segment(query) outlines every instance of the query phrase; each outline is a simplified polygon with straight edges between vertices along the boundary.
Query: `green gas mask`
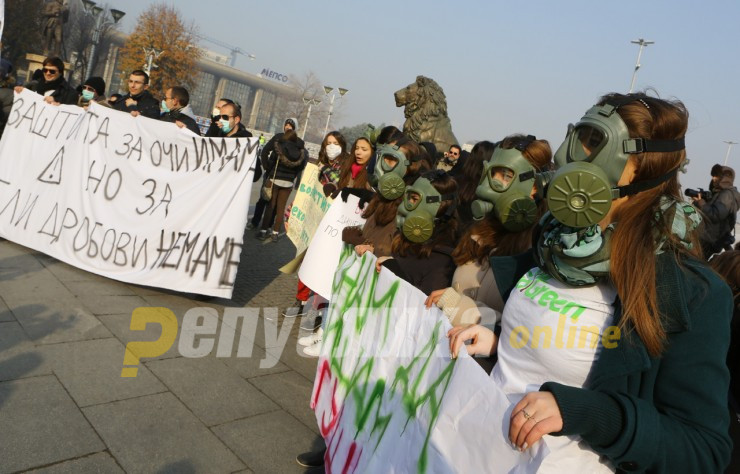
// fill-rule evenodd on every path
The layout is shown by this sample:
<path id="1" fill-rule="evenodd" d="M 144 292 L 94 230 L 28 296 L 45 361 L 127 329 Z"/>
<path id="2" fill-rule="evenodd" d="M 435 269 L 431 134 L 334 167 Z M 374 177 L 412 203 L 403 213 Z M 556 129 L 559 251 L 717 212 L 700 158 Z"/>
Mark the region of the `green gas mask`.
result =
<path id="1" fill-rule="evenodd" d="M 511 149 L 496 148 L 490 160 L 484 163 L 484 168 L 480 183 L 476 189 L 477 199 L 470 205 L 474 219 L 480 220 L 493 210 L 496 217 L 506 229 L 512 232 L 519 232 L 532 226 L 537 220 L 537 205 L 531 197 L 535 175 L 535 169 L 521 153 L 532 140 Z"/>
<path id="2" fill-rule="evenodd" d="M 424 243 L 433 236 L 435 224 L 441 220 L 449 219 L 454 211 L 455 205 L 450 206 L 444 216 L 436 217 L 443 201 L 456 200 L 455 193 L 442 195 L 432 185 L 433 178 L 428 174 L 419 178 L 411 185 L 406 188 L 403 203 L 398 207 L 396 219 L 397 227 L 409 241 L 416 243 Z"/>
<path id="3" fill-rule="evenodd" d="M 404 153 L 398 145 L 380 145 L 377 150 L 377 157 L 374 173 L 370 179 L 372 185 L 385 199 L 394 200 L 402 196 L 406 185 L 403 179 L 410 164 Z"/>
<path id="4" fill-rule="evenodd" d="M 655 179 L 637 182 L 626 186 L 617 186 L 630 155 L 646 152 L 670 152 L 684 150 L 684 138 L 673 140 L 656 140 L 630 137 L 628 128 L 617 112 L 618 106 L 641 99 L 629 98 L 622 104 L 608 104 L 592 107 L 576 125 L 569 125 L 566 139 L 554 155 L 556 171 L 541 173 L 537 176 L 537 187 L 539 196 L 545 196 L 552 216 L 564 225 L 574 228 L 585 228 L 595 225 L 607 215 L 613 200 L 655 187 L 673 177 L 678 169 Z"/>

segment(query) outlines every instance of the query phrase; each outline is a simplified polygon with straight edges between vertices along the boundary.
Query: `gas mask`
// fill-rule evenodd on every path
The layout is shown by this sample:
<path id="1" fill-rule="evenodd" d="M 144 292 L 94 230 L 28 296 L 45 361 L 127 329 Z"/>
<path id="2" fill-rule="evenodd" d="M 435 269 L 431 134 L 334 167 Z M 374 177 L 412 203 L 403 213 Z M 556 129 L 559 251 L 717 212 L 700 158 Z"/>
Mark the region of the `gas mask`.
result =
<path id="1" fill-rule="evenodd" d="M 535 169 L 521 153 L 531 141 L 511 149 L 496 148 L 490 160 L 484 163 L 484 167 L 480 183 L 476 189 L 477 199 L 471 203 L 471 209 L 475 220 L 480 220 L 493 210 L 496 217 L 506 229 L 512 232 L 519 232 L 532 226 L 537 220 L 537 205 L 531 197 L 535 175 Z"/>
<path id="2" fill-rule="evenodd" d="M 598 224 L 609 212 L 613 200 L 653 188 L 675 176 L 677 168 L 659 177 L 622 186 L 618 184 L 630 155 L 646 152 L 673 152 L 685 149 L 684 139 L 658 140 L 630 137 L 628 128 L 617 112 L 619 106 L 638 100 L 648 107 L 643 100 L 627 97 L 625 102 L 592 107 L 575 126 L 570 125 L 566 139 L 554 155 L 556 170 L 537 174 L 537 193 L 547 199 L 549 210 L 541 220 L 533 242 L 535 260 L 541 268 L 560 281 L 573 286 L 591 285 L 608 276 L 610 265 L 610 242 L 615 226 L 614 222 L 602 229 Z M 693 218 L 675 201 L 664 197 L 663 210 L 674 209 L 672 232 L 682 238 L 688 231 L 676 231 L 694 226 Z"/>
<path id="3" fill-rule="evenodd" d="M 403 179 L 407 170 L 411 163 L 406 157 L 404 153 L 398 145 L 380 145 L 377 150 L 377 157 L 374 174 L 370 178 L 371 184 L 385 199 L 394 200 L 402 196 L 405 188 L 405 183 Z M 385 157 L 396 159 L 394 164 L 386 163 Z"/>
<path id="4" fill-rule="evenodd" d="M 456 200 L 455 193 L 442 195 L 436 190 L 432 184 L 433 177 L 420 177 L 411 185 L 406 188 L 403 202 L 397 209 L 396 223 L 397 227 L 409 241 L 416 243 L 424 243 L 433 236 L 435 224 L 441 219 L 449 219 L 454 211 L 455 205 L 450 206 L 442 218 L 436 216 L 443 201 Z"/>
<path id="5" fill-rule="evenodd" d="M 617 186 L 628 160 L 630 154 L 639 154 L 645 152 L 671 152 L 684 150 L 684 138 L 673 140 L 656 140 L 630 137 L 627 127 L 617 112 L 619 105 L 606 104 L 592 107 L 575 126 L 570 125 L 564 142 L 554 155 L 556 171 L 541 173 L 537 176 L 538 195 L 546 197 L 549 209 L 553 217 L 563 224 L 573 228 L 585 228 L 595 225 L 607 215 L 613 200 L 655 187 L 673 177 L 679 169 L 672 171 L 660 177 L 623 186 Z"/>

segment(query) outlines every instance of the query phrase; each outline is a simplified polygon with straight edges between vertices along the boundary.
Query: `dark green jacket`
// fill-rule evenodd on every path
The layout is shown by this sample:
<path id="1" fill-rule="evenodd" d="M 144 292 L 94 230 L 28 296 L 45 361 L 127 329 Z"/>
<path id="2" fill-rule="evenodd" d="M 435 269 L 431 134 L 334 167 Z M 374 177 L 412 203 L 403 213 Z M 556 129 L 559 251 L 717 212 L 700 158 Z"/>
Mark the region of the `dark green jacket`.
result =
<path id="1" fill-rule="evenodd" d="M 583 389 L 547 382 L 541 388 L 555 396 L 563 418 L 563 430 L 553 435 L 578 435 L 598 453 L 607 457 L 621 471 L 669 473 L 720 473 L 729 463 L 732 445 L 728 432 L 729 428 L 728 396 L 729 380 L 726 358 L 729 345 L 732 297 L 728 286 L 702 262 L 686 259 L 681 268 L 673 256 L 664 253 L 658 258 L 657 277 L 659 305 L 667 335 L 664 351 L 659 358 L 650 357 L 644 345 L 634 332 L 623 331 L 616 348 L 602 350 Z M 491 264 L 501 293 L 506 299 L 521 276 L 535 265 L 530 252 L 516 257 L 492 257 Z M 614 325 L 619 325 L 622 308 L 617 300 Z"/>

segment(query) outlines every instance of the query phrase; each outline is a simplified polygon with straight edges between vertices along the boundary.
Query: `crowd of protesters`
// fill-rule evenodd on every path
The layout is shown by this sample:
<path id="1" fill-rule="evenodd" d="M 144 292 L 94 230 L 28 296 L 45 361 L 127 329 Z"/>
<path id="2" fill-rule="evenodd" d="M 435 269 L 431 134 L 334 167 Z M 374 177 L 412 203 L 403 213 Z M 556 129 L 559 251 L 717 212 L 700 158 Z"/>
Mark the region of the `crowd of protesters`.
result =
<path id="1" fill-rule="evenodd" d="M 349 146 L 340 132 L 331 132 L 323 139 L 317 159 L 320 180 L 325 196 L 346 201 L 350 193 L 360 198 L 365 225 L 344 230 L 342 237 L 360 256 L 369 251 L 377 257 L 377 272 L 385 268 L 427 294 L 427 307 L 438 306 L 453 325 L 448 335 L 453 358 L 461 349 L 488 361 L 488 371 L 507 395 L 522 395 L 511 413 L 508 436 L 513 445 L 524 451 L 545 436 L 553 437 L 541 472 L 585 471 L 722 472 L 731 461 L 730 414 L 738 411 L 740 376 L 738 333 L 740 250 L 730 248 L 740 200 L 731 167 L 713 168 L 709 193 L 695 195 L 691 204 L 684 200 L 677 175 L 687 161 L 684 138 L 688 128 L 688 112 L 682 103 L 640 93 L 602 96 L 569 131 L 563 144 L 553 153 L 549 143 L 532 135 L 516 134 L 477 143 L 469 154 L 456 144 L 440 154 L 430 143 L 417 143 L 393 126 L 357 139 Z M 92 76 L 77 91 L 64 80 L 64 63 L 57 58 L 46 58 L 41 74 L 25 87 L 44 96 L 48 103 L 87 106 L 91 101 L 124 112 L 169 122 L 200 135 L 185 87 L 171 86 L 160 103 L 148 90 L 149 77 L 144 71 L 132 71 L 127 94 L 106 100 L 104 80 Z M 285 225 L 285 207 L 309 159 L 294 118 L 286 119 L 280 132 L 263 146 L 254 180 L 262 179 L 259 201 L 248 225 L 262 241 L 278 241 Z M 555 334 L 560 318 L 545 301 L 547 295 L 578 302 L 584 308 L 579 321 L 599 330 L 594 344 L 548 351 L 536 346 L 512 347 L 514 328 L 548 324 Z M 207 137 L 251 137 L 243 124 L 240 106 L 228 98 L 216 103 Z M 298 340 L 307 356 L 318 356 L 321 348 L 326 301 L 314 294 L 314 333 Z M 302 315 L 313 292 L 299 280 L 295 302 L 284 311 L 287 318 Z M 323 450 L 298 456 L 300 465 L 319 468 L 323 462 Z M 607 350 L 602 346 L 607 326 L 620 328 L 619 344 Z M 604 188 L 608 198 L 592 198 Z M 527 289 L 536 285 L 540 299 Z"/>

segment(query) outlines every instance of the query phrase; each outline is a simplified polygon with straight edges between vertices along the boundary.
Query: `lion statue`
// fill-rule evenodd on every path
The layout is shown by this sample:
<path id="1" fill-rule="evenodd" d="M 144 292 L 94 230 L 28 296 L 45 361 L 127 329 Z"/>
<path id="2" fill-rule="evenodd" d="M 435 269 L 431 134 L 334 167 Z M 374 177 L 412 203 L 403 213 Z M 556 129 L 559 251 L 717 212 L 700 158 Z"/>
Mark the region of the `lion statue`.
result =
<path id="1" fill-rule="evenodd" d="M 447 107 L 446 98 L 442 89 L 434 80 L 423 76 L 418 76 L 414 82 L 394 94 L 397 107 L 405 107 L 404 114 L 406 120 L 403 127 L 403 132 L 412 139 L 418 142 L 432 142 L 441 153 L 447 151 L 451 145 L 458 144 L 457 140 L 452 131 L 450 119 L 447 114 Z"/>

